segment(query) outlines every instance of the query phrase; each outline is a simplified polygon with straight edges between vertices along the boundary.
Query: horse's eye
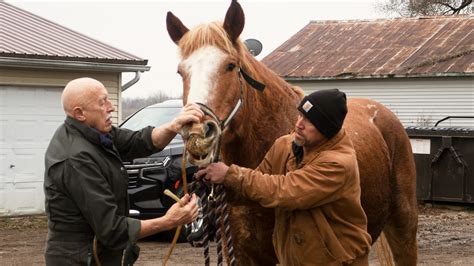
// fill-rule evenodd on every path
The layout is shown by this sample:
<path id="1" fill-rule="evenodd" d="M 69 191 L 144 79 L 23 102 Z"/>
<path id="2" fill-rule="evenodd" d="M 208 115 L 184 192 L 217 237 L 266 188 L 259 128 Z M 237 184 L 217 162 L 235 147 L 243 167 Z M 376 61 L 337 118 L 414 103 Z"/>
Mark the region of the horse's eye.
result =
<path id="1" fill-rule="evenodd" d="M 235 70 L 233 69 L 237 66 L 235 64 L 231 63 L 229 63 L 226 70 L 229 71 Z"/>

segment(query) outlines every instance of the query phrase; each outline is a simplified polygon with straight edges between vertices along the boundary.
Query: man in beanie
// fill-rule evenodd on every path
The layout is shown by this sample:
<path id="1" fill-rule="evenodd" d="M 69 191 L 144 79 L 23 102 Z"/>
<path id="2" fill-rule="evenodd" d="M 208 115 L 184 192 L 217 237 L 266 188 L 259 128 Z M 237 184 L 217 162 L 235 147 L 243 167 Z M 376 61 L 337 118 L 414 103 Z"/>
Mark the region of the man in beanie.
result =
<path id="1" fill-rule="evenodd" d="M 342 127 L 347 111 L 346 94 L 336 89 L 318 91 L 306 96 L 298 106 L 299 114 L 295 127 L 295 132 L 277 139 L 258 167 L 254 170 L 234 165 L 228 166 L 221 162 L 211 164 L 197 172 L 197 178 L 202 178 L 213 183 L 222 183 L 234 193 L 259 203 L 262 207 L 275 208 L 275 224 L 273 236 L 274 249 L 281 265 L 368 265 L 368 253 L 371 243 L 371 238 L 367 231 L 367 219 L 360 202 L 360 181 L 356 155 L 351 140 Z"/>

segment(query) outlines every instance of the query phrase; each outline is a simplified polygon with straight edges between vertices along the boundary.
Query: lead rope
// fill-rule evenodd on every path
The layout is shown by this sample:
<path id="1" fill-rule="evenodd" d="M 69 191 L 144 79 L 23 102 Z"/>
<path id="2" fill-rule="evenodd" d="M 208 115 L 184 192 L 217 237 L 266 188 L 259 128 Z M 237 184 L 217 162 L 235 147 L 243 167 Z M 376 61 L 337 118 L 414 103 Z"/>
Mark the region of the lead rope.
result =
<path id="1" fill-rule="evenodd" d="M 193 241 L 188 239 L 192 246 L 197 247 L 203 246 L 203 253 L 206 266 L 210 265 L 209 248 L 209 236 L 211 233 L 211 228 L 208 223 L 211 219 L 212 212 L 209 203 L 210 200 L 215 200 L 217 207 L 215 212 L 216 228 L 216 233 L 217 265 L 223 265 L 223 260 L 222 247 L 223 247 L 221 235 L 221 226 L 222 220 L 224 225 L 224 234 L 226 238 L 227 248 L 229 259 L 229 265 L 236 266 L 236 261 L 234 253 L 233 242 L 230 230 L 230 226 L 228 210 L 228 206 L 226 200 L 226 193 L 223 185 L 215 185 L 215 192 L 212 188 L 210 195 L 207 195 L 206 184 L 201 180 L 199 181 L 195 181 L 190 184 L 190 190 L 199 195 L 201 199 L 201 203 L 203 214 L 203 229 L 204 233 L 202 239 L 199 241 Z M 214 161 L 218 161 L 217 157 Z"/>
<path id="2" fill-rule="evenodd" d="M 221 225 L 223 222 L 224 229 L 224 233 L 226 240 L 229 259 L 229 264 L 233 266 L 236 262 L 235 258 L 232 238 L 230 230 L 229 212 L 226 200 L 226 192 L 222 185 L 212 185 L 212 190 L 209 198 L 215 199 L 215 203 L 217 206 L 215 212 L 216 235 L 215 233 L 216 242 L 217 260 L 217 265 L 223 265 L 223 256 L 222 251 L 223 247 L 221 231 Z M 210 108 L 203 104 L 198 103 L 203 111 L 213 119 L 219 125 L 221 130 L 225 128 L 240 108 L 242 104 L 242 97 L 240 97 L 235 107 L 224 121 L 220 121 L 219 119 Z M 204 244 L 205 251 L 204 251 L 206 263 L 209 261 L 208 256 L 209 249 L 208 244 L 210 227 L 207 227 L 204 234 L 205 243 Z M 203 211 L 206 218 L 202 223 L 208 225 L 209 208 L 207 202 L 203 206 Z M 216 152 L 216 155 L 212 162 L 214 163 L 219 161 L 220 141 L 219 139 L 217 144 L 214 148 Z M 242 82 L 241 84 L 241 95 L 242 93 Z M 214 191 L 214 186 L 215 188 L 215 194 Z"/>
<path id="3" fill-rule="evenodd" d="M 217 242 L 218 252 L 218 265 L 222 265 L 222 249 L 221 245 L 224 245 L 220 243 L 221 235 L 221 222 L 223 219 L 224 229 L 224 233 L 227 244 L 227 249 L 229 260 L 229 265 L 234 266 L 236 262 L 234 254 L 233 241 L 230 230 L 229 213 L 228 207 L 226 199 L 226 192 L 223 185 L 219 185 L 216 187 L 217 201 L 217 208 L 216 213 L 217 211 L 216 225 L 217 223 L 216 239 L 220 241 Z"/>
<path id="4" fill-rule="evenodd" d="M 216 185 L 216 190 L 217 195 L 216 202 L 217 207 L 216 208 L 216 236 L 215 234 L 216 239 L 216 243 L 217 261 L 217 265 L 222 265 L 223 261 L 222 248 L 221 225 L 222 217 L 221 213 L 222 209 L 220 203 L 221 195 L 217 193 L 217 192 L 221 190 L 219 189 L 220 185 Z"/>
<path id="5" fill-rule="evenodd" d="M 97 238 L 98 237 L 94 236 L 93 243 L 93 254 L 95 262 L 97 266 L 101 266 L 101 264 L 100 260 L 98 256 L 97 249 Z"/>
<path id="6" fill-rule="evenodd" d="M 223 186 L 221 186 L 222 188 L 222 194 L 221 192 L 222 197 L 222 201 L 224 218 L 224 225 L 225 229 L 224 233 L 226 237 L 227 243 L 228 254 L 231 266 L 235 266 L 236 265 L 236 261 L 234 252 L 233 241 L 230 229 L 229 210 L 227 203 L 226 194 L 226 192 Z"/>
<path id="7" fill-rule="evenodd" d="M 229 216 L 229 212 L 226 199 L 226 192 L 223 185 L 221 184 L 215 186 L 215 190 L 216 205 L 217 205 L 215 214 L 216 216 L 216 241 L 217 261 L 217 265 L 223 265 L 223 256 L 222 251 L 224 244 L 222 243 L 221 230 L 221 225 L 223 220 L 224 233 L 227 243 L 227 248 L 229 260 L 229 265 L 234 266 L 236 262 L 234 254 L 233 242 L 230 230 Z M 219 152 L 216 156 L 212 162 L 219 162 Z M 220 149 L 220 139 L 216 146 L 217 151 L 221 150 Z M 222 128 L 226 125 L 222 124 Z"/>
<path id="8" fill-rule="evenodd" d="M 193 239 L 192 241 L 190 233 L 188 236 L 188 242 L 194 247 L 203 247 L 203 253 L 205 261 L 204 265 L 208 266 L 210 265 L 209 248 L 209 238 L 211 227 L 209 226 L 209 222 L 210 218 L 209 217 L 210 211 L 206 188 L 206 185 L 201 181 L 196 180 L 190 184 L 190 191 L 198 195 L 201 200 L 201 204 L 203 216 L 202 218 L 203 220 L 202 228 L 203 232 L 202 239 L 198 241 Z"/>

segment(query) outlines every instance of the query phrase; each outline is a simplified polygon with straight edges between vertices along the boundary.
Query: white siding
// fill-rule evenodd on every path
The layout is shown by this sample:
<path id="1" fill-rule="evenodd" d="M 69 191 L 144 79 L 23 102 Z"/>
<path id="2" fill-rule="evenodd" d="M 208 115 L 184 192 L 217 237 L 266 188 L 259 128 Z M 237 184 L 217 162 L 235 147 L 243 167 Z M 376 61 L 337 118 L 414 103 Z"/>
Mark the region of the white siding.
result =
<path id="1" fill-rule="evenodd" d="M 121 73 L 97 72 L 60 71 L 24 69 L 16 69 L 2 68 L 0 65 L 0 85 L 8 86 L 55 87 L 62 90 L 67 83 L 68 82 L 73 79 L 83 77 L 90 77 L 98 80 L 104 84 L 108 91 L 110 99 L 116 109 L 112 114 L 112 120 L 115 126 L 119 124 L 121 120 L 121 105 L 119 104 L 121 95 L 120 88 L 121 90 Z"/>
<path id="2" fill-rule="evenodd" d="M 343 80 L 333 81 L 290 82 L 293 84 L 299 86 L 308 94 L 313 91 L 323 89 L 337 88 L 345 92 L 348 97 L 360 97 L 373 99 L 385 105 L 395 113 L 406 127 L 411 126 L 433 126 L 439 120 L 447 116 L 474 116 L 474 78 L 470 77 L 458 78 L 422 78 L 398 79 Z M 474 118 L 468 119 L 453 119 L 447 120 L 439 124 L 438 127 L 469 127 L 474 128 Z"/>
<path id="3" fill-rule="evenodd" d="M 44 160 L 44 154 L 48 144 L 55 131 L 65 118 L 60 100 L 62 91 L 67 82 L 73 79 L 85 76 L 97 79 L 103 83 L 109 92 L 109 97 L 116 108 L 112 115 L 113 122 L 117 125 L 120 119 L 121 73 L 96 72 L 60 71 L 29 69 L 13 69 L 0 67 L 0 202 L 0 216 L 18 215 L 44 213 L 44 194 L 43 190 Z"/>
<path id="4" fill-rule="evenodd" d="M 44 154 L 52 136 L 65 117 L 60 100 L 62 90 L 57 88 L 36 87 L 0 86 L 0 216 L 7 215 L 18 215 L 44 213 L 43 177 L 44 171 Z"/>

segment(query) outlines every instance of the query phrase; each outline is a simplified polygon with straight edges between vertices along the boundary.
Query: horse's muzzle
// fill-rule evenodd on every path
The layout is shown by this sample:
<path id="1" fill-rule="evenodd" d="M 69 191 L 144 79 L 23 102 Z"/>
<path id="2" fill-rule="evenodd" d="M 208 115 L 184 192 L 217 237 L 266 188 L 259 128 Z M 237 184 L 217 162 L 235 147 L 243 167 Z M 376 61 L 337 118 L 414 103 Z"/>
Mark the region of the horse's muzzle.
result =
<path id="1" fill-rule="evenodd" d="M 196 123 L 189 127 L 183 128 L 183 137 L 187 139 L 185 147 L 187 151 L 187 160 L 191 163 L 199 167 L 203 167 L 213 162 L 217 156 L 219 152 L 219 143 L 220 137 L 222 132 L 220 126 L 213 120 L 206 120 L 202 123 Z"/>

